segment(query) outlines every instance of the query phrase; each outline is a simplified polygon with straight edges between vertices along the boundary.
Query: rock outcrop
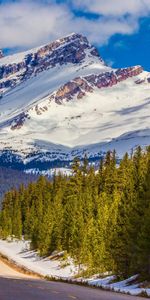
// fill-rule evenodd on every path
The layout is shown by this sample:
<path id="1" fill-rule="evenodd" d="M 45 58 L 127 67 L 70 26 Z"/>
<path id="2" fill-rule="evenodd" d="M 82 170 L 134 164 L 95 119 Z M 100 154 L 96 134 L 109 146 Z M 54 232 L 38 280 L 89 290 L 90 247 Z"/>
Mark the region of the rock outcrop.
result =
<path id="1" fill-rule="evenodd" d="M 57 65 L 63 65 L 68 63 L 77 64 L 83 61 L 88 53 L 89 55 L 99 57 L 99 59 L 102 63 L 102 60 L 98 53 L 98 51 L 88 42 L 87 38 L 79 34 L 73 34 L 71 35 L 41 47 L 26 55 L 23 60 L 17 63 L 1 64 L 0 67 L 0 92 L 7 90 L 28 79 L 32 76 L 36 76 L 39 73 L 47 69 L 55 67 Z"/>
<path id="2" fill-rule="evenodd" d="M 3 51 L 0 49 L 0 59 L 4 57 Z"/>
<path id="3" fill-rule="evenodd" d="M 132 77 L 136 76 L 143 72 L 143 70 L 141 66 L 135 66 L 133 67 L 126 68 L 122 69 L 119 69 L 115 71 L 108 72 L 99 74 L 100 75 L 93 74 L 83 77 L 78 77 L 62 86 L 54 93 L 50 96 L 49 101 L 49 102 L 54 101 L 58 104 L 60 105 L 65 101 L 70 101 L 76 97 L 78 101 L 79 100 L 83 98 L 87 93 L 93 93 L 95 88 L 101 89 L 104 88 L 109 88 L 116 84 L 129 78 Z M 22 113 L 17 116 L 13 121 L 11 125 L 11 130 L 19 129 L 23 126 L 26 120 L 30 118 L 30 108 L 26 113 Z M 45 106 L 38 104 L 34 107 L 35 112 L 37 115 L 41 115 L 48 110 L 48 106 L 44 105 Z M 31 110 L 33 109 L 32 107 Z"/>
<path id="4" fill-rule="evenodd" d="M 126 68 L 116 70 L 116 71 L 107 72 L 96 75 L 97 74 L 93 74 L 83 77 L 79 77 L 72 80 L 61 87 L 58 91 L 53 94 L 50 98 L 51 101 L 55 101 L 57 104 L 61 104 L 63 100 L 69 101 L 75 96 L 76 96 L 78 100 L 84 97 L 86 93 L 90 92 L 91 93 L 96 87 L 99 89 L 103 88 L 107 88 L 117 84 L 118 83 L 131 77 L 137 76 L 138 75 L 143 72 L 143 68 L 140 66 L 136 66 L 132 67 Z"/>

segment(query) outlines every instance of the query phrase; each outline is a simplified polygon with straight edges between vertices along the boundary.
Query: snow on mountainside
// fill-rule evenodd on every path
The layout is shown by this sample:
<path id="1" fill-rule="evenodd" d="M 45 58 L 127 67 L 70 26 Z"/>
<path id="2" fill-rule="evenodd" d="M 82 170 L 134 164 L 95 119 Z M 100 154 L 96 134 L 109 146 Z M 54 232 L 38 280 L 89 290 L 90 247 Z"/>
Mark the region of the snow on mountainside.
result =
<path id="1" fill-rule="evenodd" d="M 105 65 L 95 48 L 90 44 L 86 38 L 79 34 L 73 34 L 49 44 L 23 53 L 1 58 L 0 65 L 0 165 L 12 165 L 19 168 L 27 168 L 31 169 L 36 167 L 45 168 L 59 166 L 65 167 L 75 156 L 83 157 L 86 152 L 93 161 L 102 156 L 107 150 L 115 148 L 120 156 L 126 151 L 130 151 L 139 144 L 143 146 L 150 144 L 150 119 L 149 115 L 150 103 L 150 74 L 138 66 L 121 69 L 113 69 Z"/>

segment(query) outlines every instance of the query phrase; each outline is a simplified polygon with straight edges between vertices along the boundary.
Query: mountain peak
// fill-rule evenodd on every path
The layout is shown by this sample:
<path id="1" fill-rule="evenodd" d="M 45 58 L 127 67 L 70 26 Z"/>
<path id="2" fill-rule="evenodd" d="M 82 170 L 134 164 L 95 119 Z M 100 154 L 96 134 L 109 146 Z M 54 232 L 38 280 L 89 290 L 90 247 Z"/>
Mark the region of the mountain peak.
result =
<path id="1" fill-rule="evenodd" d="M 83 64 L 86 66 L 95 62 L 104 65 L 104 63 L 95 47 L 92 46 L 87 39 L 87 38 L 80 34 L 74 33 L 69 35 L 50 43 L 37 48 L 32 49 L 28 51 L 7 56 L 0 59 L 0 81 L 1 79 L 0 88 L 0 93 L 5 93 L 9 89 L 26 80 L 37 75 L 45 70 L 52 69 L 62 66 L 64 67 L 70 64 L 75 65 L 79 65 Z M 6 78 L 6 73 L 7 75 L 7 81 Z"/>
<path id="2" fill-rule="evenodd" d="M 0 66 L 2 65 L 15 64 L 20 63 L 24 60 L 30 55 L 35 56 L 51 55 L 53 51 L 58 50 L 61 46 L 61 48 L 66 47 L 74 43 L 74 48 L 80 47 L 79 46 L 79 45 L 83 47 L 83 50 L 86 50 L 87 48 L 93 50 L 93 51 L 92 55 L 99 56 L 98 52 L 95 47 L 91 45 L 87 38 L 81 34 L 76 33 L 72 33 L 59 39 L 53 41 L 44 45 L 28 50 L 24 52 L 18 53 L 12 55 L 8 55 L 4 57 L 2 50 L 0 50 L 1 58 L 3 58 L 0 62 Z M 73 50 L 69 48 L 68 50 L 70 51 Z M 64 53 L 64 57 L 66 54 L 67 53 Z M 102 61 L 101 57 L 100 60 Z"/>
<path id="3" fill-rule="evenodd" d="M 55 41 L 64 42 L 65 41 L 77 39 L 82 39 L 86 41 L 88 41 L 86 37 L 83 35 L 79 33 L 77 33 L 73 32 L 63 37 L 61 37 L 61 38 L 56 40 L 50 43 L 56 42 Z"/>

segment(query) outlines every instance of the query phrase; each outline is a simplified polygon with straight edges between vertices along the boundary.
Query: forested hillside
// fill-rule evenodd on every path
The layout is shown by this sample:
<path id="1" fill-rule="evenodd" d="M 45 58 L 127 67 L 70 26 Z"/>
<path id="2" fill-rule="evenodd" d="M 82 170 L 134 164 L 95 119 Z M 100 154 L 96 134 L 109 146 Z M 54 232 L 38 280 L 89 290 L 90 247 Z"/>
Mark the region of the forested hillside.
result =
<path id="1" fill-rule="evenodd" d="M 38 250 L 41 255 L 48 255 L 55 250 L 66 250 L 69 255 L 74 258 L 77 263 L 86 265 L 89 273 L 95 273 L 107 271 L 111 271 L 122 277 L 126 277 L 132 274 L 140 273 L 150 277 L 150 146 L 146 151 L 142 151 L 140 146 L 130 158 L 126 153 L 119 165 L 116 162 L 116 156 L 115 152 L 108 152 L 104 160 L 100 162 L 99 171 L 95 173 L 94 167 L 88 165 L 86 157 L 82 166 L 76 158 L 72 166 L 73 172 L 73 176 L 67 177 L 62 175 L 54 176 L 53 181 L 49 182 L 46 178 L 40 177 L 36 183 L 29 184 L 27 188 L 21 186 L 19 191 L 13 190 L 7 193 L 4 198 L 2 210 L 0 216 L 0 234 L 3 239 L 13 234 L 20 239 L 23 234 L 26 239 L 31 239 L 33 248 Z"/>
<path id="2" fill-rule="evenodd" d="M 9 190 L 13 188 L 19 188 L 20 185 L 23 184 L 26 186 L 30 183 L 28 182 L 33 182 L 37 180 L 38 176 L 33 175 L 31 174 L 27 174 L 22 171 L 14 170 L 10 168 L 0 167 L 0 204 L 5 193 Z"/>

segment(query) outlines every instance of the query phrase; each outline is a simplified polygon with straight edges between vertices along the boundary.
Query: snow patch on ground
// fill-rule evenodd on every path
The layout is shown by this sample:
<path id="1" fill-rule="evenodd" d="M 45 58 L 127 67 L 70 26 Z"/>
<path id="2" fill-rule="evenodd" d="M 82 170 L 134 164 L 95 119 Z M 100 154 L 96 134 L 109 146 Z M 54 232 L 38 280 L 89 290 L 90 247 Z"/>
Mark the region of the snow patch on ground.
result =
<path id="1" fill-rule="evenodd" d="M 65 278 L 67 279 L 72 277 L 77 273 L 77 269 L 74 265 L 72 260 L 67 261 L 67 265 L 64 267 L 62 267 L 63 263 L 62 261 L 57 259 L 55 260 L 51 260 L 48 258 L 43 258 L 39 257 L 36 251 L 31 251 L 29 248 L 29 242 L 27 241 L 10 241 L 0 240 L 0 252 L 1 254 L 6 256 L 17 264 L 21 265 L 22 266 L 43 276 L 56 277 L 61 278 Z"/>
<path id="2" fill-rule="evenodd" d="M 46 170 L 40 170 L 36 168 L 32 169 L 29 169 L 25 170 L 25 173 L 28 174 L 41 175 L 51 177 L 55 175 L 53 174 L 57 175 L 61 174 L 69 176 L 72 174 L 72 170 L 68 168 L 54 168 Z"/>
<path id="3" fill-rule="evenodd" d="M 115 292 L 129 293 L 133 295 L 137 295 L 141 293 L 141 292 L 146 289 L 139 288 L 139 284 L 131 284 L 135 279 L 136 281 L 137 276 L 136 275 L 124 280 L 119 282 L 111 283 L 115 278 L 115 276 L 109 276 L 105 278 L 101 279 L 90 279 L 87 281 L 89 285 L 94 286 L 95 286 L 107 289 L 117 291 Z"/>

